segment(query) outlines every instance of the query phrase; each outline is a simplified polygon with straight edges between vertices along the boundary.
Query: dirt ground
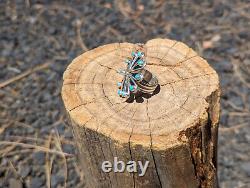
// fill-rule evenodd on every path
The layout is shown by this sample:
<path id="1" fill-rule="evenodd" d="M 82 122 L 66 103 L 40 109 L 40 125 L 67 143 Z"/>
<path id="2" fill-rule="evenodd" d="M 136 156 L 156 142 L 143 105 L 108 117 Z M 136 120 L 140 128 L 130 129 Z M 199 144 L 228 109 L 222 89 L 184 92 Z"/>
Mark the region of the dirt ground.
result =
<path id="1" fill-rule="evenodd" d="M 250 0 L 171 0 L 167 1 L 161 0 L 97 0 L 93 1 L 87 0 L 59 0 L 55 1 L 45 0 L 20 0 L 12 1 L 2 0 L 0 4 L 0 187 L 9 187 L 13 188 L 30 187 L 34 188 L 45 187 L 84 187 L 84 179 L 76 163 L 75 150 L 71 130 L 67 122 L 60 94 L 63 72 L 72 59 L 87 50 L 107 43 L 127 41 L 132 42 L 145 42 L 150 39 L 159 37 L 175 39 L 184 42 L 193 48 L 202 56 L 207 59 L 210 65 L 215 68 L 220 77 L 222 93 L 221 100 L 221 116 L 219 133 L 218 174 L 221 188 L 245 188 L 250 187 Z"/>

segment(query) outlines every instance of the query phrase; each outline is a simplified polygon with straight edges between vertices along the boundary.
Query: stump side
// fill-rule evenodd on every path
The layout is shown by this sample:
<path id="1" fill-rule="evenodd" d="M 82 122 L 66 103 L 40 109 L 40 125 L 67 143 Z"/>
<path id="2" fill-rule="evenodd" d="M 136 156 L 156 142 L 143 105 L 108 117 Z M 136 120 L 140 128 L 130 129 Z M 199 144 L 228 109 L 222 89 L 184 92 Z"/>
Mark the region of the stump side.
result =
<path id="1" fill-rule="evenodd" d="M 64 74 L 64 81 L 62 91 L 62 97 L 72 125 L 79 152 L 80 160 L 84 169 L 88 169 L 86 175 L 90 187 L 193 187 L 216 187 L 216 162 L 217 134 L 219 114 L 219 85 L 218 76 L 205 60 L 197 55 L 193 50 L 181 42 L 165 39 L 153 39 L 142 45 L 126 43 L 116 43 L 102 46 L 87 52 L 76 58 L 68 67 Z M 131 52 L 138 49 L 143 50 L 146 56 L 147 69 L 157 75 L 160 86 L 160 92 L 148 98 L 136 99 L 129 103 L 117 95 L 116 82 L 123 78 L 116 72 L 120 68 L 125 67 L 124 60 L 129 57 Z M 102 161 L 112 160 L 115 156 L 124 161 L 135 160 L 149 161 L 150 166 L 144 177 L 140 177 L 136 174 L 126 173 L 119 174 L 102 172 L 100 168 Z"/>

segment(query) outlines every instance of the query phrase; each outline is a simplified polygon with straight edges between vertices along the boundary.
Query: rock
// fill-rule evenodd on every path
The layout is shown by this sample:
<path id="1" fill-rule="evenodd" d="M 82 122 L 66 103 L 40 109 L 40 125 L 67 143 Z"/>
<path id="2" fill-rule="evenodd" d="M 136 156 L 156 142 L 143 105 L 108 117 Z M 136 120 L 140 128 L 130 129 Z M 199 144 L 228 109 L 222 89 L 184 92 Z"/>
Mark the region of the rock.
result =
<path id="1" fill-rule="evenodd" d="M 66 130 L 64 134 L 64 137 L 67 139 L 72 139 L 73 137 L 71 130 Z"/>
<path id="2" fill-rule="evenodd" d="M 240 32 L 239 33 L 239 37 L 243 39 L 250 39 L 250 35 L 249 31 L 242 31 Z"/>
<path id="3" fill-rule="evenodd" d="M 63 144 L 63 151 L 70 154 L 74 154 L 75 153 L 75 149 L 73 145 L 69 144 Z"/>
<path id="4" fill-rule="evenodd" d="M 68 180 L 69 178 L 72 182 L 72 179 L 74 182 L 77 176 L 78 178 L 77 171 L 76 173 L 75 169 L 70 169 L 68 175 Z"/>
<path id="5" fill-rule="evenodd" d="M 12 178 L 10 178 L 9 181 L 9 188 L 22 188 L 23 186 L 22 182 L 19 180 Z"/>
<path id="6" fill-rule="evenodd" d="M 133 11 L 136 11 L 137 7 L 136 1 L 132 0 L 128 0 L 127 2 L 128 2 Z"/>
<path id="7" fill-rule="evenodd" d="M 228 115 L 229 114 L 225 113 L 223 114 L 222 114 L 220 118 L 220 122 L 224 127 L 227 126 L 228 119 Z"/>
<path id="8" fill-rule="evenodd" d="M 55 174 L 57 175 L 52 175 L 51 178 L 51 187 L 57 187 L 60 183 L 62 185 L 64 182 L 64 178 L 63 174 Z"/>
<path id="9" fill-rule="evenodd" d="M 233 66 L 231 62 L 226 60 L 222 60 L 222 61 L 217 62 L 213 64 L 214 68 L 218 71 L 220 72 L 231 73 L 233 72 Z"/>
<path id="10" fill-rule="evenodd" d="M 250 143 L 250 135 L 248 134 L 246 134 L 245 137 L 247 141 L 247 143 Z"/>
<path id="11" fill-rule="evenodd" d="M 43 165 L 45 162 L 45 153 L 43 152 L 38 151 L 40 152 L 35 152 L 33 155 L 33 157 L 35 161 L 38 165 Z"/>
<path id="12" fill-rule="evenodd" d="M 220 4 L 216 5 L 213 12 L 215 17 L 219 17 L 223 16 L 225 8 L 225 7 L 222 3 L 218 3 Z"/>
<path id="13" fill-rule="evenodd" d="M 241 167 L 246 174 L 250 177 L 250 162 L 245 162 L 241 164 Z"/>
<path id="14" fill-rule="evenodd" d="M 8 165 L 8 160 L 5 158 L 4 157 L 1 161 L 1 166 L 5 166 Z"/>
<path id="15" fill-rule="evenodd" d="M 56 128 L 59 134 L 59 135 L 63 135 L 65 130 L 65 125 L 62 123 L 60 123 Z"/>
<path id="16" fill-rule="evenodd" d="M 28 174 L 29 176 L 30 170 L 31 172 L 31 167 L 27 165 L 24 165 L 26 166 L 21 165 L 18 170 L 18 172 L 24 179 Z"/>
<path id="17" fill-rule="evenodd" d="M 35 177 L 31 179 L 30 184 L 30 188 L 38 188 L 42 186 L 42 184 L 43 186 L 45 182 L 40 178 L 39 177 Z"/>

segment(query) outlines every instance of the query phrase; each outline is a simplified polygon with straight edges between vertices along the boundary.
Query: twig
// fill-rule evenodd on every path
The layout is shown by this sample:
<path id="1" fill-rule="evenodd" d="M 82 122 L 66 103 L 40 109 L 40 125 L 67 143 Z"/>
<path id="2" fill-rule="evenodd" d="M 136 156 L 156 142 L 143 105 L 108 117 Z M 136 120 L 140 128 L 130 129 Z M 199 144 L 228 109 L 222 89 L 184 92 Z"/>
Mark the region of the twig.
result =
<path id="1" fill-rule="evenodd" d="M 226 104 L 228 105 L 233 109 L 238 112 L 243 112 L 241 113 L 246 112 L 248 112 L 246 110 L 237 106 L 232 102 L 231 101 L 227 101 Z"/>
<path id="2" fill-rule="evenodd" d="M 62 156 L 68 156 L 70 157 L 74 156 L 74 155 L 67 153 L 54 150 L 41 146 L 34 145 L 30 144 L 21 143 L 8 141 L 0 141 L 0 145 L 12 145 L 19 146 L 27 148 L 35 149 L 46 152 L 59 155 Z"/>
<path id="3" fill-rule="evenodd" d="M 51 62 L 46 62 L 48 63 L 45 63 L 41 65 L 39 65 L 24 72 L 16 76 L 5 81 L 1 83 L 0 84 L 0 88 L 2 88 L 12 83 L 25 77 L 35 72 L 43 69 L 48 68 L 49 64 L 51 64 Z"/>
<path id="4" fill-rule="evenodd" d="M 80 47 L 83 49 L 81 50 L 88 51 L 88 49 L 84 42 L 83 41 L 82 37 L 81 36 L 81 29 L 82 21 L 79 19 L 77 19 L 76 22 L 76 28 L 77 42 L 80 46 Z"/>
<path id="5" fill-rule="evenodd" d="M 250 88 L 250 85 L 245 79 L 240 72 L 239 67 L 240 62 L 238 61 L 232 61 L 233 68 L 236 76 L 240 79 L 240 81 L 244 84 L 249 88 Z"/>
<path id="6" fill-rule="evenodd" d="M 8 146 L 3 149 L 0 150 L 0 156 L 1 154 L 3 158 L 4 157 L 8 155 L 9 155 L 10 151 L 11 151 L 16 147 L 13 145 L 9 146 Z"/>
<path id="7" fill-rule="evenodd" d="M 41 138 L 36 138 L 25 136 L 27 137 L 21 136 L 19 136 L 11 135 L 7 137 L 10 139 L 17 139 L 21 141 L 21 140 L 26 141 L 32 141 L 44 143 L 45 142 L 50 138 L 48 137 L 43 138 L 45 139 Z M 61 135 L 60 140 L 63 144 L 64 143 L 72 145 L 74 145 L 74 142 L 66 139 L 62 136 Z M 1 127 L 0 130 L 1 132 Z"/>
<path id="8" fill-rule="evenodd" d="M 3 157 L 7 157 L 17 155 L 23 154 L 31 152 L 31 150 L 29 149 L 23 149 L 21 150 L 17 150 L 10 152 L 2 152 L 0 153 L 4 153 Z M 16 147 L 14 145 L 10 146 L 13 147 L 8 149 L 10 151 L 14 149 Z"/>
<path id="9" fill-rule="evenodd" d="M 13 123 L 12 127 L 13 126 L 16 126 L 30 129 L 37 130 L 35 128 L 28 124 L 24 122 L 20 122 L 19 120 L 10 120 L 12 124 Z"/>
<path id="10" fill-rule="evenodd" d="M 224 133 L 225 132 L 230 132 L 236 130 L 240 128 L 245 127 L 248 125 L 248 122 L 244 122 L 246 123 L 242 123 L 232 127 L 227 128 L 221 127 L 223 128 L 219 128 L 219 131 Z"/>
<path id="11" fill-rule="evenodd" d="M 63 155 L 64 166 L 65 164 L 64 177 L 64 187 L 66 188 L 67 186 L 67 180 L 68 174 L 67 172 L 68 170 L 66 157 L 64 156 Z M 56 144 L 55 144 L 60 151 L 63 152 L 62 145 L 61 146 L 60 136 L 57 129 L 55 129 L 56 136 L 55 138 Z"/>
<path id="12" fill-rule="evenodd" d="M 51 160 L 49 157 L 49 155 L 47 151 L 46 153 L 46 161 L 45 165 L 46 173 L 46 184 L 48 188 L 52 187 L 51 186 L 51 172 L 54 159 L 54 155 L 53 155 Z M 45 145 L 46 145 L 46 147 L 50 148 L 51 142 L 51 134 L 50 134 L 48 139 Z"/>
<path id="13" fill-rule="evenodd" d="M 7 159 L 11 169 L 12 169 L 15 175 L 19 178 L 22 183 L 24 182 L 22 176 L 21 178 L 21 174 L 20 176 L 19 174 L 11 161 Z"/>
<path id="14" fill-rule="evenodd" d="M 73 166 L 74 166 L 77 173 L 80 177 L 80 180 L 83 181 L 84 179 L 84 175 L 79 167 L 76 163 L 76 161 L 73 161 Z"/>
<path id="15" fill-rule="evenodd" d="M 30 1 L 29 0 L 25 0 L 25 4 L 27 8 L 30 8 Z"/>
<path id="16" fill-rule="evenodd" d="M 0 127 L 0 134 L 2 134 L 5 130 L 7 128 L 11 125 L 9 124 L 5 124 L 7 125 L 2 125 L 4 126 Z"/>

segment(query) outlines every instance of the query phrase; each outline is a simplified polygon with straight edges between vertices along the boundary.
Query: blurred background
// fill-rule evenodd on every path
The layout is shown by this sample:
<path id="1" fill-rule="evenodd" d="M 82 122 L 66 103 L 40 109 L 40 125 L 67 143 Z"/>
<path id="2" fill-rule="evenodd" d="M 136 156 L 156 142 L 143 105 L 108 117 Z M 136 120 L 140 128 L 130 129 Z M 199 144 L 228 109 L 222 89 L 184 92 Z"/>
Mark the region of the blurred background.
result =
<path id="1" fill-rule="evenodd" d="M 207 60 L 212 67 L 216 69 L 220 77 L 222 93 L 221 100 L 221 115 L 219 132 L 218 175 L 221 188 L 250 188 L 250 0 L 141 0 L 53 0 L 18 0 L 14 1 L 0 0 L 0 187 L 20 188 L 25 187 L 37 188 L 44 187 L 84 187 L 84 179 L 76 163 L 75 150 L 71 130 L 67 122 L 60 94 L 63 72 L 72 59 L 87 50 L 108 43 L 125 41 L 134 43 L 139 42 L 143 43 L 150 39 L 159 37 L 174 39 L 184 42 L 194 49 Z"/>

